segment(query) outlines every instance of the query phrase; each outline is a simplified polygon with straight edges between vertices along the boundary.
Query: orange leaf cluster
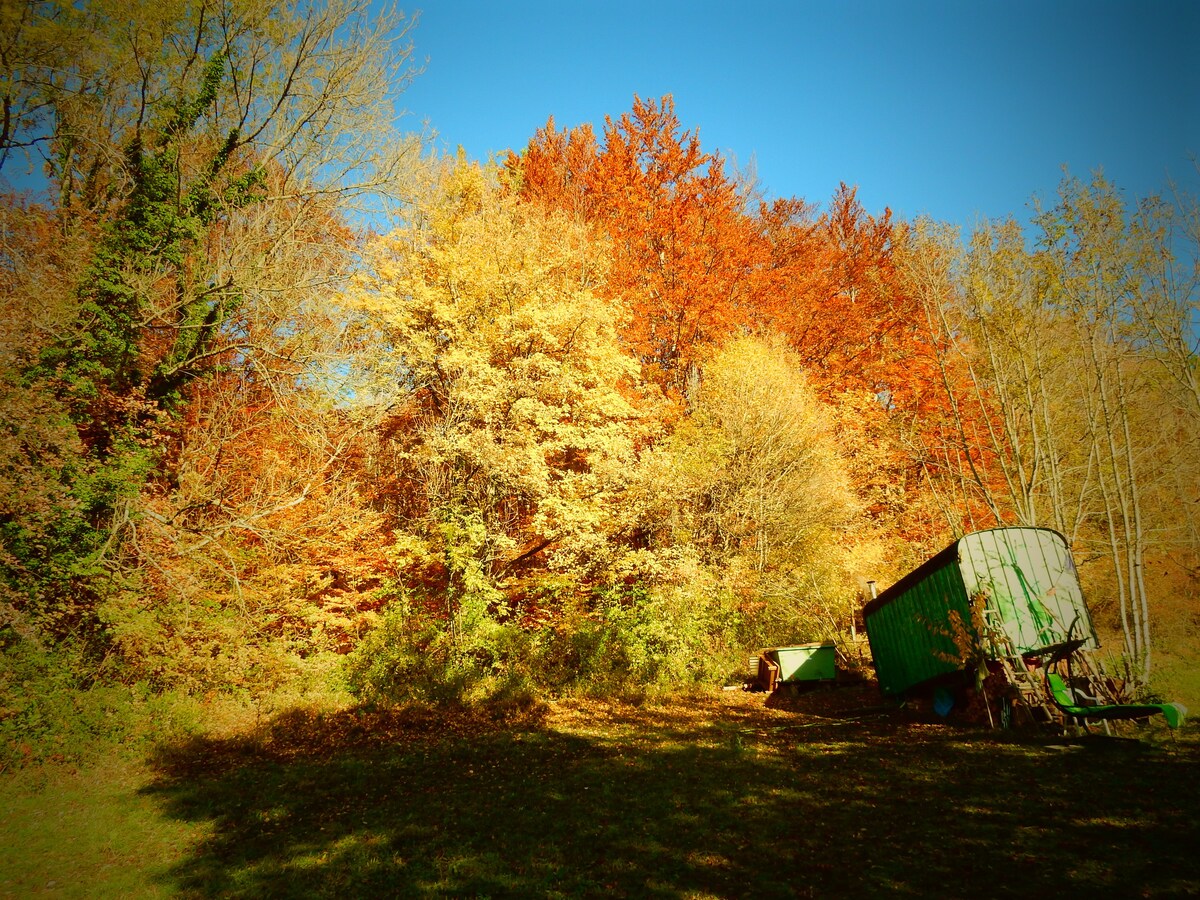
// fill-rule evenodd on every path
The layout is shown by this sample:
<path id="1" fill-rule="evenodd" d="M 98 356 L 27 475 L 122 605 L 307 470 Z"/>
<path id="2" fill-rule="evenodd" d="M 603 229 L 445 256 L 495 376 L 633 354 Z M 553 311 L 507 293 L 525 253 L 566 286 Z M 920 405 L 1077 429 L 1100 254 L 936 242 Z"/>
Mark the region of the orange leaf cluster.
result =
<path id="1" fill-rule="evenodd" d="M 783 333 L 819 386 L 828 392 L 859 388 L 889 393 L 895 402 L 915 394 L 910 361 L 919 354 L 919 306 L 900 287 L 892 252 L 905 233 L 886 210 L 880 218 L 868 215 L 851 188 L 841 185 L 824 215 L 799 199 L 756 201 L 753 188 L 728 175 L 720 154 L 702 151 L 698 134 L 681 127 L 670 95 L 657 102 L 635 98 L 632 111 L 606 120 L 600 140 L 588 125 L 560 132 L 551 118 L 520 154 L 511 153 L 506 161 L 511 183 L 524 199 L 585 219 L 610 241 L 614 259 L 607 290 L 630 304 L 631 318 L 624 333 L 627 343 L 649 369 L 664 372 L 663 382 L 678 386 L 706 349 L 737 333 Z"/>

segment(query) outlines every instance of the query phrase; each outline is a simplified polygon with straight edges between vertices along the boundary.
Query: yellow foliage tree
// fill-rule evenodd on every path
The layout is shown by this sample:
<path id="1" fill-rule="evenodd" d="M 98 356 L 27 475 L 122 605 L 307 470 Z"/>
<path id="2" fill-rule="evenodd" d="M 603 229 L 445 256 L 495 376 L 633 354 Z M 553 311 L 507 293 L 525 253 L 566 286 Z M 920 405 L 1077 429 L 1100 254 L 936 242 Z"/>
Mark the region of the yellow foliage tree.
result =
<path id="1" fill-rule="evenodd" d="M 779 639 L 819 636 L 812 631 L 831 632 L 848 622 L 848 598 L 852 596 L 845 569 L 846 535 L 856 516 L 857 503 L 831 430 L 829 413 L 806 382 L 796 354 L 778 343 L 747 337 L 730 342 L 710 359 L 690 391 L 694 410 L 673 436 L 672 453 L 680 491 L 688 500 L 677 505 L 677 521 L 735 581 L 734 593 L 750 600 L 745 611 L 757 610 L 761 627 Z"/>
<path id="2" fill-rule="evenodd" d="M 399 555 L 411 583 L 424 579 L 432 597 L 444 594 L 452 620 L 465 598 L 484 603 L 502 618 L 509 609 L 531 615 L 532 604 L 524 605 L 526 574 L 548 570 L 571 581 L 588 580 L 607 564 L 640 432 L 635 361 L 622 349 L 617 332 L 623 310 L 593 293 L 605 274 L 606 256 L 580 226 L 502 195 L 493 172 L 460 159 L 443 167 L 434 189 L 408 221 L 367 249 L 364 271 L 343 298 L 361 327 L 363 380 L 354 391 L 364 409 L 384 410 L 371 457 L 380 503 L 394 517 Z"/>

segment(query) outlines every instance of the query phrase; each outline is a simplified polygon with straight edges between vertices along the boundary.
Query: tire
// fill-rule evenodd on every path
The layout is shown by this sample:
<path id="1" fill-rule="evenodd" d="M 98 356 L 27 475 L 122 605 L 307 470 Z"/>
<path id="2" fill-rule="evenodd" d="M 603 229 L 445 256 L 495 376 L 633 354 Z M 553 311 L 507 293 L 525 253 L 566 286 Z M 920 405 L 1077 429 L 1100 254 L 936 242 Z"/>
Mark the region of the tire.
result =
<path id="1" fill-rule="evenodd" d="M 1006 731 L 1011 729 L 1013 724 L 1013 704 L 1011 698 L 1007 696 L 1003 696 L 1000 701 L 999 724 L 1000 729 Z"/>

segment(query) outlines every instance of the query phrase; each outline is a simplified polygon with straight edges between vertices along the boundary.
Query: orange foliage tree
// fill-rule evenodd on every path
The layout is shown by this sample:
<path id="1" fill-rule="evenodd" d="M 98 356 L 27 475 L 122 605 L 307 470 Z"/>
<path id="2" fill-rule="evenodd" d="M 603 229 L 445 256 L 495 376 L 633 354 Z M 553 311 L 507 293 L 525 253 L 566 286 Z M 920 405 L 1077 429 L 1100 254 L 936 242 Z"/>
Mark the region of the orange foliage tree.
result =
<path id="1" fill-rule="evenodd" d="M 933 504 L 917 500 L 924 463 L 902 438 L 906 431 L 943 412 L 946 394 L 923 307 L 898 270 L 897 254 L 908 242 L 909 229 L 887 210 L 877 217 L 866 212 L 853 189 L 842 183 L 825 212 L 797 198 L 755 202 L 753 190 L 728 175 L 720 155 L 702 150 L 697 132 L 682 129 L 670 95 L 657 102 L 635 98 L 631 112 L 606 120 L 600 140 L 588 125 L 561 132 L 551 118 L 520 154 L 510 153 L 506 161 L 510 185 L 526 199 L 587 221 L 612 243 L 612 267 L 605 291 L 626 303 L 631 315 L 623 331 L 624 340 L 642 362 L 646 376 L 684 393 L 708 349 L 744 333 L 782 335 L 822 399 L 858 411 L 846 419 L 840 436 L 850 459 L 864 461 L 854 480 L 862 488 L 867 514 L 924 542 L 937 543 L 943 530 Z M 910 509 L 922 511 L 904 526 L 898 524 Z M 860 444 L 887 442 L 867 453 Z"/>
<path id="2" fill-rule="evenodd" d="M 613 263 L 605 290 L 629 303 L 630 319 L 623 332 L 626 342 L 650 372 L 661 372 L 663 381 L 678 388 L 701 348 L 720 342 L 738 327 L 752 320 L 754 276 L 764 245 L 756 222 L 742 211 L 748 199 L 745 190 L 727 175 L 720 155 L 703 151 L 697 133 L 682 129 L 669 95 L 658 102 L 635 99 L 633 109 L 616 120 L 606 119 L 601 144 L 587 125 L 565 133 L 556 130 L 553 120 L 537 132 L 522 155 L 510 154 L 506 165 L 523 197 L 580 217 L 596 225 L 611 240 Z"/>
<path id="3" fill-rule="evenodd" d="M 907 232 L 887 211 L 877 218 L 866 213 L 852 188 L 841 184 L 826 213 L 818 217 L 813 206 L 795 198 L 754 204 L 751 190 L 728 175 L 720 155 L 702 150 L 697 132 L 683 130 L 669 95 L 658 102 L 635 99 L 632 111 L 605 122 L 602 142 L 587 125 L 563 132 L 550 119 L 520 154 L 510 153 L 506 163 L 511 183 L 526 199 L 588 220 L 612 241 L 613 263 L 606 290 L 629 302 L 631 318 L 624 332 L 627 342 L 643 361 L 678 375 L 697 359 L 697 351 L 742 331 L 782 332 L 818 385 L 830 392 L 860 387 L 888 393 L 892 403 L 906 401 L 917 389 L 909 364 L 923 323 L 920 304 L 902 287 L 892 256 Z M 899 362 L 905 365 L 905 378 L 896 377 Z"/>

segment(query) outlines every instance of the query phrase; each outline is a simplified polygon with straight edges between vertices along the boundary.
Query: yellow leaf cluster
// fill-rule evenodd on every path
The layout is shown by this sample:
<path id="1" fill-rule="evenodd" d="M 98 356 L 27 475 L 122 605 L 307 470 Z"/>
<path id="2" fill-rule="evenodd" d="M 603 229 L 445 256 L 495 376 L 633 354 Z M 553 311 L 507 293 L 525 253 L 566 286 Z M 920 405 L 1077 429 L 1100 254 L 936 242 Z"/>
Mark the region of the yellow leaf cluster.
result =
<path id="1" fill-rule="evenodd" d="M 427 523 L 443 509 L 471 510 L 486 524 L 490 538 L 479 551 L 497 576 L 528 546 L 539 544 L 563 567 L 576 566 L 602 549 L 612 506 L 626 486 L 641 428 L 637 393 L 638 363 L 622 348 L 617 331 L 625 310 L 594 292 L 606 269 L 605 249 L 573 221 L 532 208 L 501 192 L 491 171 L 460 161 L 443 170 L 427 205 L 368 249 L 364 268 L 343 301 L 363 318 L 377 352 L 363 363 L 366 398 L 391 410 L 397 421 L 388 445 L 380 449 L 381 478 L 402 477 L 422 487 L 415 512 L 400 527 L 433 534 Z"/>

